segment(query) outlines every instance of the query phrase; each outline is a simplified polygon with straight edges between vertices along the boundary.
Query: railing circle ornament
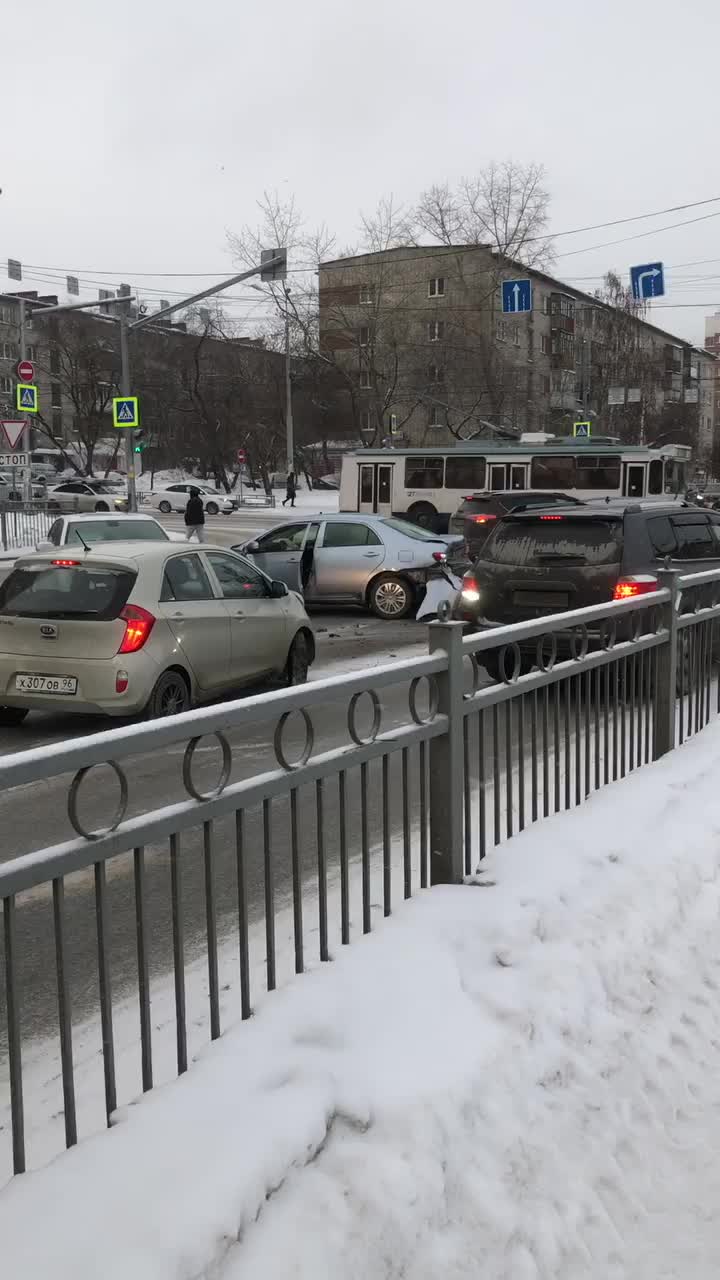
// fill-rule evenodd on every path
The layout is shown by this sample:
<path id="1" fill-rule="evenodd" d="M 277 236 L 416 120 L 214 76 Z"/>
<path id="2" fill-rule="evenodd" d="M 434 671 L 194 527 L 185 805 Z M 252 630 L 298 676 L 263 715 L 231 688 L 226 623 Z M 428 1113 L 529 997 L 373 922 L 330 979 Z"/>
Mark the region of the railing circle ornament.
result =
<path id="1" fill-rule="evenodd" d="M 612 618 L 603 620 L 601 625 L 600 632 L 601 644 L 604 651 L 609 652 L 613 650 L 617 641 L 617 625 L 616 620 L 613 616 Z"/>
<path id="2" fill-rule="evenodd" d="M 430 724 L 436 717 L 439 699 L 437 681 L 433 675 L 416 677 L 412 680 L 409 689 L 409 708 L 413 720 L 418 726 Z M 422 716 L 417 707 L 417 697 L 419 686 L 423 680 L 427 680 L 428 694 L 428 712 Z"/>
<path id="3" fill-rule="evenodd" d="M 516 683 L 520 677 L 522 663 L 519 645 L 515 641 L 503 646 L 500 651 L 499 658 L 499 668 L 501 679 L 507 686 Z M 513 666 L 512 671 L 508 675 L 507 666 L 507 660 L 510 655 L 513 661 Z"/>
<path id="4" fill-rule="evenodd" d="M 536 664 L 540 672 L 548 673 L 553 669 L 557 660 L 558 645 L 557 644 L 557 636 L 555 632 L 550 632 L 540 636 L 537 643 L 536 658 Z M 546 652 L 546 642 L 550 642 L 548 654 Z"/>
<path id="5" fill-rule="evenodd" d="M 184 785 L 188 793 L 196 800 L 201 802 L 217 798 L 224 790 L 229 780 L 232 766 L 232 754 L 229 742 L 223 733 L 216 732 L 209 735 L 202 735 L 192 738 L 188 743 L 183 757 L 182 776 Z M 215 737 L 220 745 L 222 753 L 222 767 L 219 779 L 216 787 L 206 792 L 201 791 L 194 783 L 192 776 L 192 765 L 195 752 L 203 737 Z"/>
<path id="6" fill-rule="evenodd" d="M 464 700 L 468 700 L 474 697 L 478 692 L 481 686 L 481 674 L 484 669 L 481 665 L 475 652 L 465 655 L 469 660 L 472 671 L 472 685 L 470 691 L 462 693 Z"/>
<path id="7" fill-rule="evenodd" d="M 587 656 L 589 644 L 589 640 L 587 628 L 585 624 L 580 624 L 572 628 L 570 635 L 570 645 L 571 655 L 574 660 L 579 661 L 583 659 Z"/>
<path id="8" fill-rule="evenodd" d="M 281 716 L 276 727 L 274 735 L 274 748 L 277 759 L 282 768 L 289 772 L 302 768 L 310 758 L 314 745 L 314 730 L 311 718 L 305 708 L 296 708 L 295 710 L 284 712 Z M 288 721 L 295 714 L 299 714 L 303 721 L 305 729 L 305 742 L 301 754 L 295 761 L 291 761 L 286 754 L 283 743 L 283 738 L 285 727 Z"/>
<path id="9" fill-rule="evenodd" d="M 93 830 L 84 827 L 78 815 L 77 807 L 79 794 L 82 783 L 86 775 L 98 765 L 86 766 L 77 771 L 71 783 L 68 795 L 68 816 L 73 829 L 81 836 L 91 841 L 100 839 L 115 831 L 124 818 L 127 809 L 128 797 L 128 787 L 126 775 L 119 765 L 113 760 L 99 762 L 106 765 L 116 774 L 120 788 L 120 794 L 117 806 L 111 821 L 107 826 Z"/>
<path id="10" fill-rule="evenodd" d="M 381 708 L 377 693 L 372 689 L 367 689 L 355 693 L 350 700 L 347 717 L 348 731 L 354 743 L 358 746 L 368 745 L 375 741 L 379 732 L 381 721 Z M 365 695 L 369 696 L 373 709 L 373 718 L 369 734 L 365 737 L 359 733 L 356 724 L 357 705 L 360 699 Z"/>

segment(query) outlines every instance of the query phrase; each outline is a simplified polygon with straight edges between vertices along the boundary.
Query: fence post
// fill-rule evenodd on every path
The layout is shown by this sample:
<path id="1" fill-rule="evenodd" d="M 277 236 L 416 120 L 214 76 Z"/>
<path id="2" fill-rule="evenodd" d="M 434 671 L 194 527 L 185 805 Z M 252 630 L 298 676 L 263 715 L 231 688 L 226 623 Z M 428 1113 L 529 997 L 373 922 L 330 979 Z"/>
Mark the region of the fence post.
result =
<path id="1" fill-rule="evenodd" d="M 463 846 L 464 793 L 463 688 L 463 664 L 462 641 L 464 626 L 459 622 L 434 622 L 428 625 L 430 654 L 434 656 L 441 652 L 447 656 L 447 669 L 436 676 L 438 691 L 438 712 L 448 717 L 447 733 L 430 741 L 430 796 L 431 884 L 449 883 L 462 884 L 464 873 Z"/>
<path id="2" fill-rule="evenodd" d="M 665 569 L 657 573 L 659 587 L 669 589 L 670 601 L 661 607 L 662 621 L 667 632 L 667 641 L 656 649 L 657 659 L 654 717 L 653 759 L 657 759 L 675 748 L 676 703 L 678 662 L 678 603 L 680 595 L 677 572 Z"/>
<path id="3" fill-rule="evenodd" d="M 8 542 L 7 521 L 7 513 L 5 508 L 3 507 L 0 513 L 0 535 L 2 542 L 2 550 L 9 550 Z"/>

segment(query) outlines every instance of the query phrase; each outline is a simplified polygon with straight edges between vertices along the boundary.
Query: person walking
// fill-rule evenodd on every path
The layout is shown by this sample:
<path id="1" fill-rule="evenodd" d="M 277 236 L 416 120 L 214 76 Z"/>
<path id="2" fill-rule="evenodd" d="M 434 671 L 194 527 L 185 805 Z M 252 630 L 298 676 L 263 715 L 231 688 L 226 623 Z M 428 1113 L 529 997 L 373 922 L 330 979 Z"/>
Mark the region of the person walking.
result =
<path id="1" fill-rule="evenodd" d="M 291 471 L 288 475 L 286 483 L 286 497 L 281 504 L 284 508 L 289 501 L 293 508 L 295 507 L 296 485 L 294 472 Z"/>
<path id="2" fill-rule="evenodd" d="M 198 488 L 191 488 L 189 500 L 186 505 L 184 517 L 186 529 L 186 540 L 190 540 L 195 533 L 198 542 L 205 542 L 205 515 L 203 501 Z"/>

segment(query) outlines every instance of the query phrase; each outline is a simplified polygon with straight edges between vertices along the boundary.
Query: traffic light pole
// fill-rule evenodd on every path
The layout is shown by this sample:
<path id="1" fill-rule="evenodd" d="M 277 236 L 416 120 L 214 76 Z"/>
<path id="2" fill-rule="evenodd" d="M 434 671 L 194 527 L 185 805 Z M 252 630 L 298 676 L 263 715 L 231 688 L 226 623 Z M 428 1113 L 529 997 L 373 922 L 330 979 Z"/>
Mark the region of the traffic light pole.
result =
<path id="1" fill-rule="evenodd" d="M 23 498 L 26 502 L 30 500 L 32 496 L 31 467 L 31 430 L 30 419 L 29 415 L 24 415 L 23 442 L 23 451 L 27 454 L 28 464 L 23 473 Z M 26 357 L 26 309 L 25 300 L 21 298 L 19 302 L 19 327 L 20 331 L 19 350 L 20 361 L 24 361 Z"/>
<path id="2" fill-rule="evenodd" d="M 128 345 L 128 315 L 122 311 L 117 318 L 119 323 L 121 371 L 120 382 L 120 392 L 122 396 L 131 396 L 131 386 Z M 125 431 L 125 451 L 128 494 L 128 511 L 137 512 L 137 491 L 136 487 L 134 447 L 135 431 L 128 427 Z"/>

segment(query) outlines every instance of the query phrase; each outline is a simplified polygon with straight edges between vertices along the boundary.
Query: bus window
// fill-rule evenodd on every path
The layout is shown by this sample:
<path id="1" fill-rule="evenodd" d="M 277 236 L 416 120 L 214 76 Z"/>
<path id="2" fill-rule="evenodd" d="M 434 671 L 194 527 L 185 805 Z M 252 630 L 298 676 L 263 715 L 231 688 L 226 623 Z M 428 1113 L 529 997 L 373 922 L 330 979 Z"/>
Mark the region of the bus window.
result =
<path id="1" fill-rule="evenodd" d="M 540 490 L 547 489 L 571 489 L 577 487 L 575 457 L 571 455 L 559 456 L 534 456 L 531 465 L 531 488 Z"/>
<path id="2" fill-rule="evenodd" d="M 614 457 L 588 456 L 576 457 L 576 475 L 575 484 L 578 489 L 603 490 L 620 490 L 621 468 L 621 456 Z"/>
<path id="3" fill-rule="evenodd" d="M 484 458 L 469 456 L 448 456 L 446 460 L 445 477 L 445 488 L 472 490 L 481 490 L 485 488 L 486 474 L 486 463 Z"/>
<path id="4" fill-rule="evenodd" d="M 443 488 L 443 456 L 422 456 L 420 457 L 405 457 L 405 488 L 410 489 L 428 489 Z"/>
<path id="5" fill-rule="evenodd" d="M 649 472 L 648 493 L 651 495 L 658 495 L 663 493 L 663 464 L 661 459 L 652 459 L 649 465 Z"/>

